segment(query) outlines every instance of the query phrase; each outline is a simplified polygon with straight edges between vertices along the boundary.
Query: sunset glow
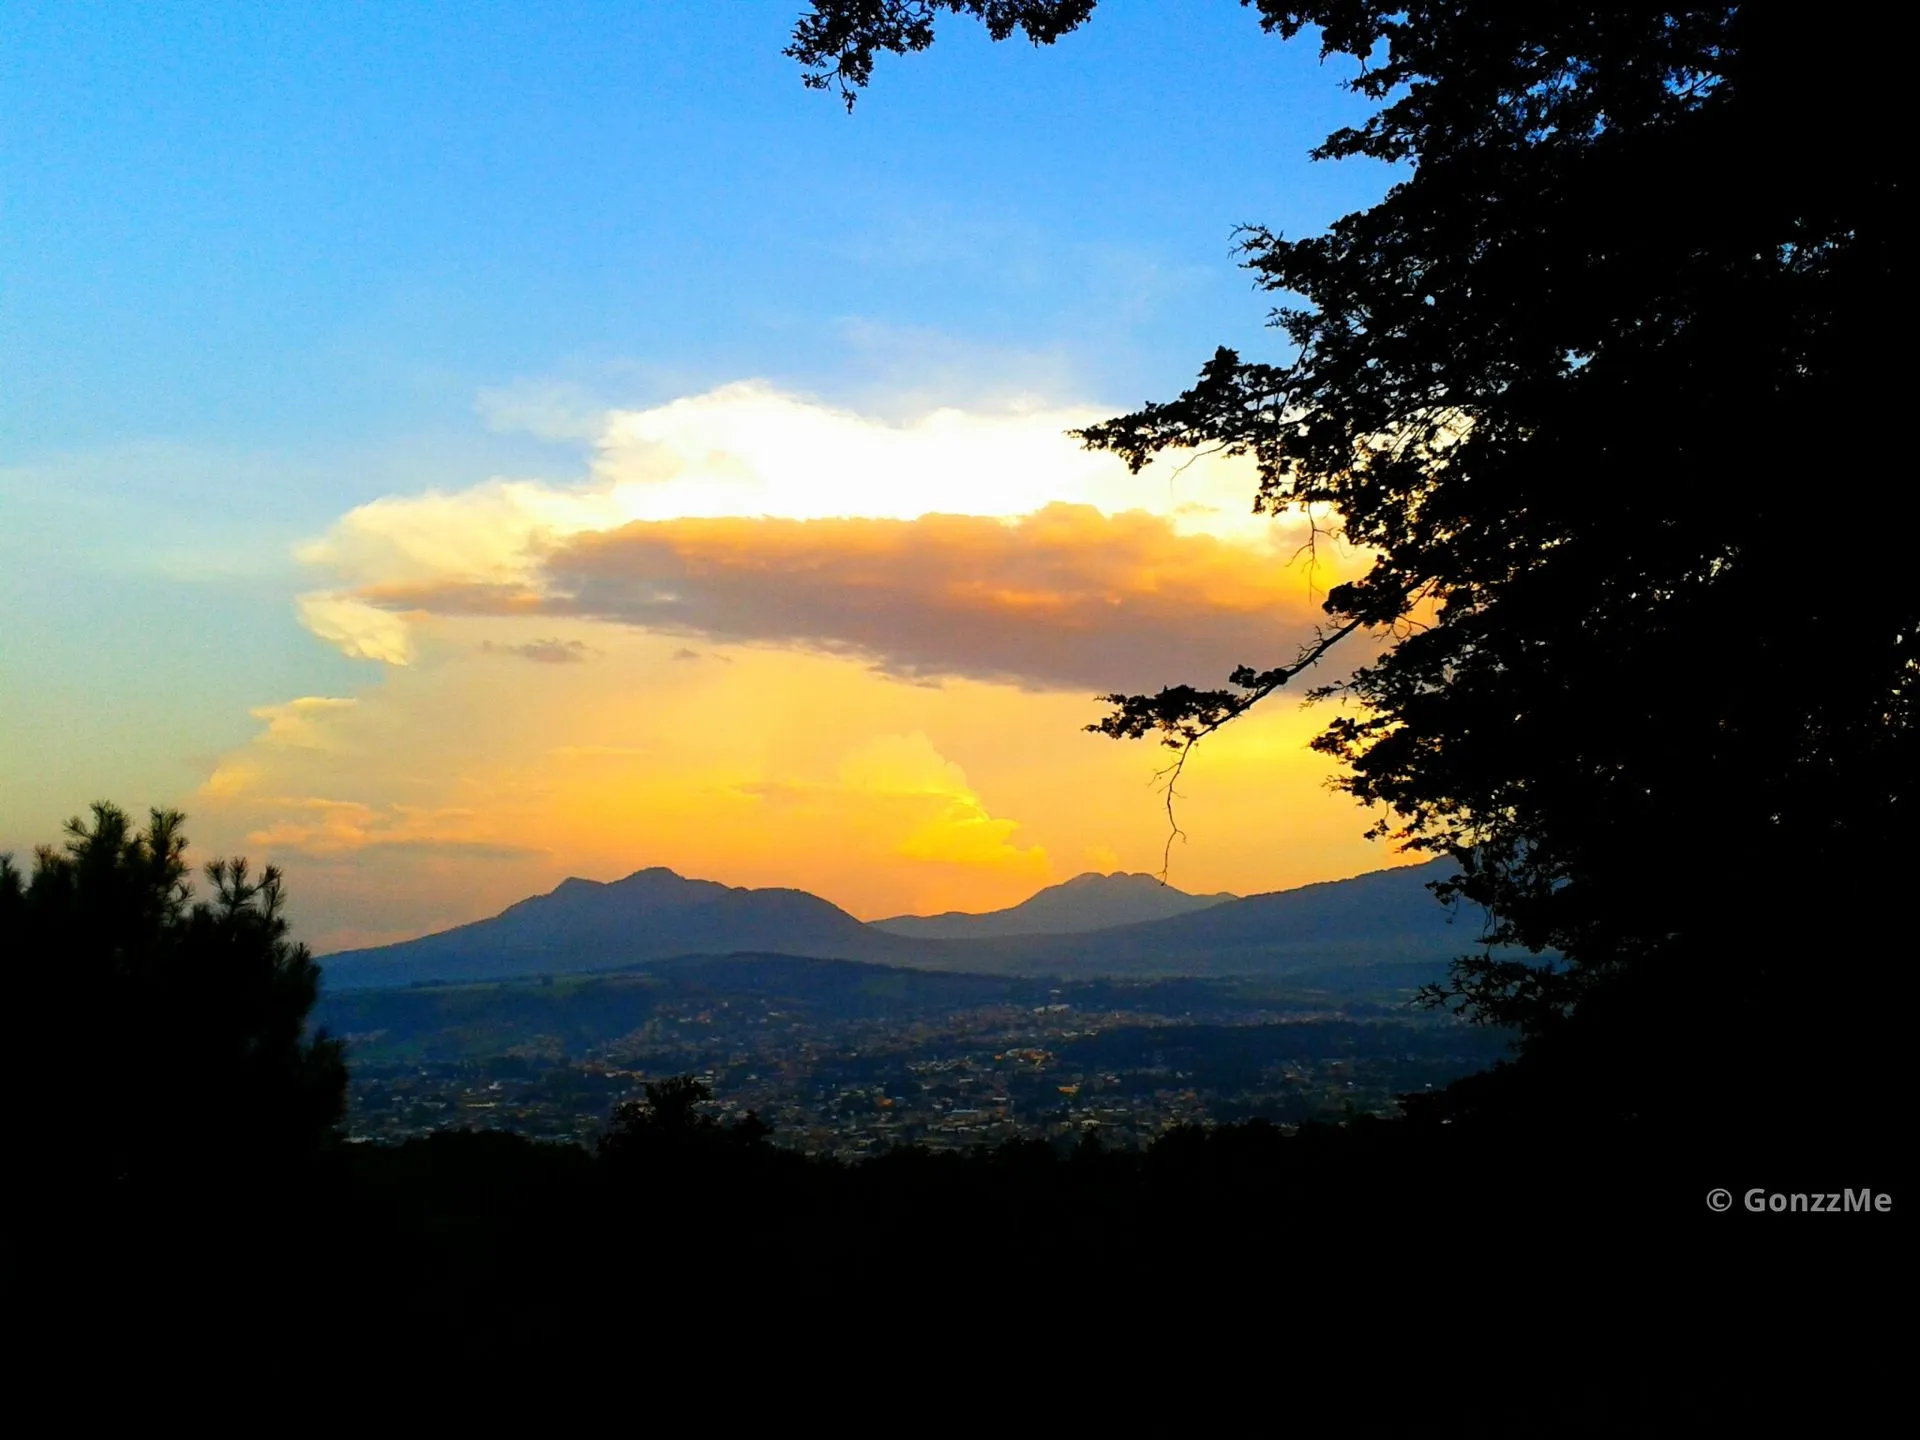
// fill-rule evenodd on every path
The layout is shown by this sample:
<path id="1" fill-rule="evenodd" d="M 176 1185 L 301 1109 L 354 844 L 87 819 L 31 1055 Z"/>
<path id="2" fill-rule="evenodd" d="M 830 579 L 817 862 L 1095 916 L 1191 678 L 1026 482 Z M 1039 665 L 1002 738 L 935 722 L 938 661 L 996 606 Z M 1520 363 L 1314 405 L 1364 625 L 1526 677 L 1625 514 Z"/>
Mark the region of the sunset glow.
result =
<path id="1" fill-rule="evenodd" d="M 1104 692 L 1220 682 L 1235 665 L 1286 661 L 1313 632 L 1326 591 L 1361 563 L 1298 516 L 1257 516 L 1248 461 L 1189 453 L 1133 473 L 1069 433 L 1177 385 L 1246 312 L 1245 279 L 1222 247 L 1256 172 L 1206 177 L 1189 205 L 1140 211 L 1125 158 L 1175 112 L 1116 88 L 1066 170 L 1033 137 L 1079 111 L 1008 93 L 962 127 L 873 108 L 855 126 L 786 73 L 693 86 L 651 67 L 617 122 L 586 92 L 481 121 L 463 88 L 444 97 L 463 117 L 423 151 L 414 119 L 368 110 L 392 151 L 276 142 L 249 114 L 346 114 L 303 68 L 242 97 L 231 123 L 176 132 L 178 113 L 100 111 L 72 134 L 74 190 L 33 188 L 21 213 L 44 231 L 15 293 L 43 297 L 39 352 L 70 357 L 13 387 L 22 438 L 0 461 L 10 625 L 0 695 L 0 848 L 24 852 L 97 797 L 185 809 L 196 853 L 280 862 L 295 879 L 297 930 L 321 949 L 418 934 L 485 915 L 572 874 L 608 879 L 653 864 L 735 885 L 805 887 L 861 916 L 1003 906 L 1085 870 L 1160 871 L 1185 890 L 1255 892 L 1396 863 L 1305 744 L 1327 717 L 1284 697 L 1206 744 L 1185 775 L 1172 851 L 1159 748 L 1088 736 Z M 648 16 L 660 53 L 777 57 L 787 17 L 746 6 L 724 24 Z M 1328 218 L 1378 190 L 1379 177 L 1307 171 L 1295 209 Z M 1315 109 L 1273 113 L 1302 155 L 1346 102 L 1301 70 Z M 355 240 L 338 261 L 304 251 L 299 215 Z M 1008 176 L 1003 189 L 966 178 L 985 125 Z M 1243 38 L 1232 15 L 1179 34 L 1232 55 Z M 672 145 L 626 141 L 659 115 L 672 116 Z M 533 232 L 543 194 L 568 218 L 545 240 Z M 176 171 L 122 162 L 138 146 L 158 146 Z M 110 235 L 100 215 L 173 216 Z M 253 195 L 240 219 L 204 208 Z M 166 41 L 190 58 L 212 34 Z M 231 224 L 258 248 L 222 249 Z M 886 169 L 911 154 L 926 176 Z"/>
<path id="2" fill-rule="evenodd" d="M 998 907 L 1086 869 L 1159 870 L 1169 830 L 1155 778 L 1164 754 L 1086 736 L 1094 688 L 1215 678 L 1236 662 L 1291 653 L 1318 617 L 1318 595 L 1353 563 L 1335 547 L 1296 560 L 1303 526 L 1249 517 L 1245 468 L 1219 462 L 1137 478 L 1078 449 L 1056 415 L 888 427 L 751 390 L 744 438 L 732 446 L 706 403 L 682 402 L 646 416 L 610 416 L 592 479 L 576 487 L 488 481 L 463 492 L 391 498 L 354 510 L 299 554 L 334 587 L 303 596 L 300 615 L 315 635 L 382 668 L 352 695 L 296 698 L 256 710 L 260 732 L 218 761 L 193 803 L 196 814 L 249 850 L 326 875 L 310 924 L 321 945 L 362 944 L 472 917 L 575 873 L 606 879 L 655 863 L 732 883 L 808 888 L 863 916 Z M 1303 748 L 1321 717 L 1282 704 L 1211 743 L 1185 781 L 1173 877 L 1187 888 L 1256 890 L 1351 873 L 1378 861 L 1354 809 L 1324 793 L 1325 764 Z M 970 499 L 954 461 L 976 429 L 1005 470 L 972 499 L 1029 508 L 998 515 L 914 508 Z M 810 480 L 831 470 L 840 506 L 887 498 L 881 513 L 807 516 Z M 643 432 L 660 447 L 651 479 L 630 478 L 618 447 Z M 701 479 L 721 471 L 736 513 L 672 515 L 672 508 L 719 508 Z M 1095 470 L 1113 482 L 1107 506 L 1089 504 Z M 835 467 L 810 447 L 850 437 Z M 659 457 L 693 454 L 691 478 Z"/>

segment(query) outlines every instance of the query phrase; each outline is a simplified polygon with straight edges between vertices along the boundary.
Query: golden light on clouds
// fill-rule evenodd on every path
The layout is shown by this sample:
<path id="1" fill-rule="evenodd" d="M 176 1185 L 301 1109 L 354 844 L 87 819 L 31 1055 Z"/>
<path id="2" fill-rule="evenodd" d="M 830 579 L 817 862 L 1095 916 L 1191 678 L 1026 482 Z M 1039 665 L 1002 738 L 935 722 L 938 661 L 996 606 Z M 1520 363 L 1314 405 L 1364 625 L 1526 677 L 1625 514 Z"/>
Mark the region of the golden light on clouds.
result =
<path id="1" fill-rule="evenodd" d="M 608 879 L 651 864 L 733 883 L 808 888 L 867 918 L 904 911 L 994 908 L 1086 869 L 1158 869 L 1167 829 L 1152 781 L 1165 753 L 1084 735 L 1095 690 L 1218 680 L 1231 665 L 1287 659 L 1318 617 L 1319 594 L 1354 567 L 1354 557 L 1323 547 L 1317 574 L 1294 562 L 1304 527 L 1250 516 L 1248 471 L 1218 459 L 1134 478 L 1063 434 L 1091 413 L 935 414 L 909 425 L 883 424 L 750 385 L 605 419 L 589 480 L 573 487 L 501 479 L 458 492 L 390 498 L 352 511 L 300 554 L 328 584 L 300 601 L 303 623 L 348 654 L 384 662 L 380 677 L 348 696 L 301 698 L 255 712 L 263 730 L 215 769 L 196 807 L 223 840 L 300 867 L 303 930 L 324 947 L 377 941 L 473 919 L 574 873 Z M 1218 735 L 1189 772 L 1173 879 L 1187 889 L 1255 891 L 1371 869 L 1392 859 L 1359 839 L 1363 817 L 1324 787 L 1325 762 L 1304 748 L 1326 717 L 1281 704 Z"/>
<path id="2" fill-rule="evenodd" d="M 1177 683 L 1299 648 L 1322 615 L 1308 583 L 1264 546 L 1180 533 L 1167 518 L 1136 510 L 1109 516 L 1089 505 L 1056 503 L 1010 518 L 932 514 L 915 519 L 730 517 L 632 523 L 555 542 L 518 585 L 452 579 L 368 585 L 339 601 L 389 615 L 547 615 L 617 621 L 659 632 L 722 640 L 798 645 L 863 655 L 891 673 L 914 678 L 960 675 L 1084 691 Z"/>
<path id="3" fill-rule="evenodd" d="M 320 593 L 300 596 L 295 605 L 302 624 L 318 637 L 334 645 L 350 657 L 400 665 L 411 663 L 413 649 L 408 624 L 399 616 L 352 594 Z"/>

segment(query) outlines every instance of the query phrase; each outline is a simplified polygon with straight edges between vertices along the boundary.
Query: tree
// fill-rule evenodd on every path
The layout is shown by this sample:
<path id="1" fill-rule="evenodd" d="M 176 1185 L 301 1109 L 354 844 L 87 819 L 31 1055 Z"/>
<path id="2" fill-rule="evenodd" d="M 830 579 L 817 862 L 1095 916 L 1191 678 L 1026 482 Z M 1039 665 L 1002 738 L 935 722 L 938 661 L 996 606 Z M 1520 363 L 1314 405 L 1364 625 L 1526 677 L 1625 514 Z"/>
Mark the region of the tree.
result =
<path id="1" fill-rule="evenodd" d="M 826 0 L 811 7 L 797 22 L 787 54 L 809 67 L 802 80 L 810 89 L 835 90 L 851 112 L 857 90 L 869 83 L 876 53 L 883 50 L 897 55 L 924 50 L 933 43 L 935 18 L 942 11 L 969 16 L 983 22 L 995 41 L 1007 39 L 1018 29 L 1036 45 L 1049 44 L 1088 20 L 1098 0 Z"/>
<path id="2" fill-rule="evenodd" d="M 1596 1105 L 1635 1114 L 1655 1091 L 1645 1053 L 1691 1049 L 1700 1086 L 1765 1059 L 1799 1011 L 1809 949 L 1843 945 L 1877 986 L 1894 983 L 1902 931 L 1895 901 L 1913 827 L 1919 603 L 1897 557 L 1912 512 L 1890 423 L 1903 409 L 1887 347 L 1904 176 L 1897 85 L 1885 70 L 1828 71 L 1829 41 L 1871 33 L 1861 6 L 1818 14 L 1780 5 L 1366 0 L 1256 1 L 1262 28 L 1359 63 L 1350 87 L 1375 105 L 1366 123 L 1328 136 L 1316 158 L 1372 157 L 1407 167 L 1384 200 L 1305 240 L 1250 228 L 1240 247 L 1291 350 L 1270 362 L 1218 350 L 1186 394 L 1089 428 L 1082 438 L 1138 467 L 1160 452 L 1206 446 L 1255 460 L 1258 509 L 1323 511 L 1378 559 L 1364 578 L 1331 591 L 1323 641 L 1298 657 L 1254 657 L 1222 686 L 1113 696 L 1104 734 L 1159 738 L 1180 751 L 1283 687 L 1357 630 L 1396 638 L 1380 658 L 1318 693 L 1346 701 L 1316 744 L 1343 765 L 1343 786 L 1387 815 L 1375 832 L 1463 862 L 1447 893 L 1489 907 L 1490 937 L 1557 960 L 1467 957 L 1429 998 L 1522 1030 L 1535 1071 L 1575 1076 Z M 1046 43 L 1089 19 L 1090 5 L 955 0 L 820 0 L 796 28 L 791 54 L 852 101 L 878 53 L 924 49 L 943 10 Z"/>
<path id="3" fill-rule="evenodd" d="M 24 1141 L 49 1198 L 96 1200 L 118 1195 L 144 1207 L 160 1196 L 202 1195 L 284 1177 L 306 1165 L 332 1140 L 344 1112 L 346 1079 L 340 1042 L 305 1029 L 321 975 L 306 947 L 288 940 L 282 874 L 270 865 L 255 879 L 245 859 L 215 860 L 205 868 L 213 894 L 195 901 L 188 878 L 182 815 L 155 809 L 144 831 L 112 804 L 92 808 L 91 823 L 73 819 L 63 848 L 39 848 L 29 874 L 0 857 L 0 944 L 15 1021 L 9 1028 L 10 1093 L 21 1103 L 15 1139 Z"/>
<path id="4" fill-rule="evenodd" d="M 727 1124 L 698 1108 L 713 1098 L 710 1086 L 687 1073 L 644 1084 L 644 1100 L 625 1102 L 616 1107 L 610 1128 L 598 1143 L 601 1159 L 618 1167 L 648 1155 L 704 1147 L 711 1149 L 751 1149 L 762 1144 L 773 1132 L 753 1111 Z"/>

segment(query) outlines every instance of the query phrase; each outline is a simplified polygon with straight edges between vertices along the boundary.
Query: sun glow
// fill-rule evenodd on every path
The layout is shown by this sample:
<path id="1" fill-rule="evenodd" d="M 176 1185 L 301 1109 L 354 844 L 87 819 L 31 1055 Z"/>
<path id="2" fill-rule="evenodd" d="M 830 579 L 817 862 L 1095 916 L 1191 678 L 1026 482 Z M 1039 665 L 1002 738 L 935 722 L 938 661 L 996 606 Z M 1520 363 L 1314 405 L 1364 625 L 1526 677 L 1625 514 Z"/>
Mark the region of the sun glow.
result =
<path id="1" fill-rule="evenodd" d="M 464 490 L 393 496 L 352 510 L 298 555 L 331 585 L 302 597 L 298 614 L 315 636 L 382 669 L 351 696 L 303 698 L 257 710 L 261 733 L 214 768 L 198 807 L 233 843 L 323 872 L 308 931 L 322 946 L 344 945 L 471 919 L 573 873 L 608 879 L 652 863 L 734 883 L 807 887 L 867 918 L 906 911 L 996 908 L 1088 867 L 1158 870 L 1167 834 L 1155 751 L 1086 736 L 1096 690 L 1220 679 L 1231 665 L 1285 658 L 1313 628 L 1322 592 L 1359 558 L 1323 544 L 1316 569 L 1295 561 L 1305 526 L 1251 515 L 1248 467 L 1220 457 L 1134 476 L 1065 433 L 1101 413 L 1090 407 L 981 414 L 942 409 L 907 424 L 884 423 L 756 385 L 735 385 L 645 411 L 609 413 L 599 425 L 588 477 L 574 485 L 497 478 Z M 1352 807 L 1323 791 L 1324 764 L 1304 747 L 1321 718 L 1282 708 L 1243 721 L 1190 770 L 1173 880 L 1187 888 L 1253 891 L 1382 864 Z"/>

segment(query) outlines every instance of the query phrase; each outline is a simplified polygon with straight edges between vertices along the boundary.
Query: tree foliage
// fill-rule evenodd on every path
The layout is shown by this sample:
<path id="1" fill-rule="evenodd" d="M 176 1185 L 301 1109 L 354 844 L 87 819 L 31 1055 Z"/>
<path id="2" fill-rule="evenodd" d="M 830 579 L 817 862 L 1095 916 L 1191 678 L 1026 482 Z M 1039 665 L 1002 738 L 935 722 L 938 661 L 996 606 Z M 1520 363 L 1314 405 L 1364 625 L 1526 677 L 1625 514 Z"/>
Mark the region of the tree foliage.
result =
<path id="1" fill-rule="evenodd" d="M 72 819 L 64 846 L 40 848 L 28 873 L 0 858 L 0 941 L 10 1002 L 20 1018 L 9 1033 L 10 1094 L 25 1102 L 20 1131 L 55 1191 L 151 1193 L 190 1180 L 196 1189 L 242 1178 L 280 1174 L 306 1161 L 331 1139 L 345 1108 L 345 1075 L 340 1042 L 305 1030 L 321 974 L 306 947 L 288 940 L 282 874 L 271 865 L 255 876 L 245 859 L 215 860 L 205 868 L 212 894 L 196 900 L 188 876 L 182 815 L 156 809 L 142 830 L 114 805 L 96 804 L 90 822 Z"/>
<path id="2" fill-rule="evenodd" d="M 727 1123 L 699 1108 L 712 1100 L 712 1089 L 693 1075 L 679 1075 L 644 1084 L 644 1100 L 626 1102 L 616 1107 L 607 1133 L 601 1137 L 598 1149 L 603 1160 L 616 1166 L 638 1162 L 649 1156 L 695 1148 L 750 1149 L 764 1143 L 772 1130 L 752 1112 Z"/>
<path id="3" fill-rule="evenodd" d="M 809 88 L 836 91 L 851 111 L 857 91 L 869 84 L 876 55 L 883 51 L 898 55 L 925 50 L 934 42 L 936 18 L 943 12 L 970 17 L 983 23 L 994 40 L 1005 40 L 1019 30 L 1035 45 L 1049 44 L 1088 20 L 1098 0 L 842 0 L 816 5 L 797 21 L 787 54 L 807 67 L 802 80 Z"/>
<path id="4" fill-rule="evenodd" d="M 1288 346 L 1277 360 L 1218 350 L 1186 394 L 1089 428 L 1083 439 L 1139 467 L 1162 451 L 1209 447 L 1254 459 L 1261 511 L 1314 506 L 1379 557 L 1368 574 L 1328 595 L 1329 634 L 1397 629 L 1400 638 L 1339 688 L 1348 702 L 1315 743 L 1343 764 L 1343 786 L 1391 817 L 1378 831 L 1464 861 L 1454 892 L 1491 907 L 1494 939 L 1564 956 L 1554 966 L 1473 957 L 1439 999 L 1539 1036 L 1654 1014 L 1691 992 L 1701 1005 L 1784 1006 L 1820 925 L 1782 926 L 1783 905 L 1843 917 L 1863 953 L 1897 941 L 1889 902 L 1914 815 L 1917 600 L 1896 557 L 1911 512 L 1889 423 L 1901 410 L 1887 317 L 1896 294 L 1896 218 L 1906 170 L 1890 79 L 1835 68 L 1829 44 L 1865 11 L 1822 16 L 1777 4 L 1490 3 L 1486 0 L 1257 0 L 1262 27 L 1359 63 L 1349 87 L 1374 104 L 1366 123 L 1329 135 L 1317 158 L 1369 157 L 1405 167 L 1384 200 L 1304 239 L 1259 227 L 1240 232 L 1241 251 Z M 874 51 L 922 48 L 936 6 L 821 2 L 796 31 L 796 53 L 854 88 L 868 80 Z M 1099 730 L 1186 745 L 1299 674 L 1298 663 L 1244 666 L 1223 686 L 1120 697 Z M 1088 19 L 1087 5 L 1019 6 L 1030 36 L 1048 40 Z"/>

